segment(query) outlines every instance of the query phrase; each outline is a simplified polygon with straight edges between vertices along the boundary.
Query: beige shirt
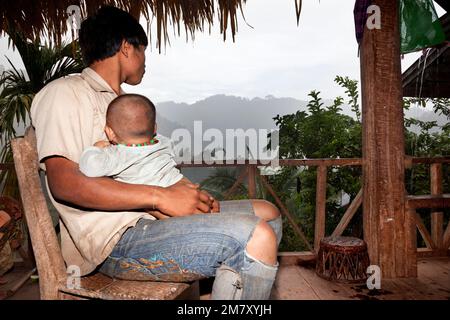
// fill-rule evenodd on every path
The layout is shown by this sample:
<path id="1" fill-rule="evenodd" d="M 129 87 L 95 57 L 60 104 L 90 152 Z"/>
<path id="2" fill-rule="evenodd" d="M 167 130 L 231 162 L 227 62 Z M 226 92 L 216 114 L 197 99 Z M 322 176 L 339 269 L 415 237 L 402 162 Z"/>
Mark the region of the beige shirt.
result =
<path id="1" fill-rule="evenodd" d="M 80 75 L 73 75 L 55 80 L 43 88 L 33 99 L 31 110 L 32 123 L 36 132 L 38 156 L 41 163 L 41 169 L 46 170 L 42 159 L 52 156 L 61 156 L 78 163 L 83 150 L 100 140 L 105 140 L 104 128 L 106 119 L 106 112 L 108 104 L 117 96 L 105 80 L 98 75 L 93 69 L 85 68 Z M 82 275 L 88 274 L 107 258 L 125 230 L 129 227 L 134 226 L 141 217 L 155 219 L 144 212 L 118 212 L 84 211 L 59 202 L 54 199 L 48 187 L 47 178 L 45 178 L 51 201 L 60 214 L 61 246 L 63 256 L 67 265 L 76 265 L 80 267 Z"/>

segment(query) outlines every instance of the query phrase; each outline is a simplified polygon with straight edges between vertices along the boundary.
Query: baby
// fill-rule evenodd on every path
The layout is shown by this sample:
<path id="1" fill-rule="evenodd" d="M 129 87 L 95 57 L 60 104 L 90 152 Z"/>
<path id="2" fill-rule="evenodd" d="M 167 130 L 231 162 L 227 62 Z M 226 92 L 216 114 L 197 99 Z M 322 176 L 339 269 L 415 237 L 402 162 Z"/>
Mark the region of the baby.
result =
<path id="1" fill-rule="evenodd" d="M 156 113 L 154 104 L 146 97 L 136 94 L 126 94 L 117 97 L 110 103 L 107 110 L 105 132 L 109 141 L 100 141 L 85 149 L 82 154 L 79 163 L 80 171 L 87 176 L 92 177 L 108 176 L 122 182 L 138 184 L 144 184 L 165 187 L 170 186 L 182 180 L 183 176 L 176 167 L 171 140 L 161 135 L 156 135 Z M 216 202 L 212 197 L 211 202 Z"/>

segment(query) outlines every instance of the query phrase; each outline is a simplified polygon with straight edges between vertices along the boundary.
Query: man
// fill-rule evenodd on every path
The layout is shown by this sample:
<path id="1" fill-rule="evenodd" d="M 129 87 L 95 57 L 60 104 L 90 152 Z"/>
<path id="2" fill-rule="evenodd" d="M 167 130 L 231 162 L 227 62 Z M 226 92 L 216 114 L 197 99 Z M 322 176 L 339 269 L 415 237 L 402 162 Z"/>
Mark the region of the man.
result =
<path id="1" fill-rule="evenodd" d="M 209 214 L 212 206 L 218 206 L 217 202 L 195 185 L 185 180 L 167 188 L 122 183 L 109 178 L 88 178 L 79 171 L 78 162 L 83 149 L 98 141 L 107 139 L 104 132 L 106 110 L 109 103 L 123 92 L 120 86 L 123 82 L 134 86 L 140 83 L 145 72 L 145 53 L 147 38 L 143 29 L 131 15 L 114 7 L 104 7 L 83 22 L 80 31 L 80 45 L 87 67 L 81 74 L 55 80 L 42 89 L 33 100 L 31 114 L 36 133 L 39 160 L 46 173 L 46 180 L 52 202 L 60 214 L 62 252 L 67 265 L 76 265 L 80 267 L 82 276 L 98 269 L 109 276 L 125 279 L 144 279 L 170 281 L 187 281 L 204 277 L 216 276 L 212 295 L 212 299 L 268 299 L 277 271 L 277 248 L 281 235 L 281 220 L 278 209 L 266 202 L 254 200 L 254 206 L 251 201 L 221 202 L 221 214 Z M 145 211 L 156 211 L 171 218 L 156 220 Z"/>

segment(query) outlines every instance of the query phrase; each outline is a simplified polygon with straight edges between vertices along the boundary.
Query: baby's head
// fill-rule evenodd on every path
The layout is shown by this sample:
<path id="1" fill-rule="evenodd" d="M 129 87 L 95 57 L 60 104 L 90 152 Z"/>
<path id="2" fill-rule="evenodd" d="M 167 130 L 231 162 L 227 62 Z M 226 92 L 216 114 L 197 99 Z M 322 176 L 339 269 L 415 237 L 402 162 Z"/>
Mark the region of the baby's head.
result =
<path id="1" fill-rule="evenodd" d="M 148 141 L 152 139 L 156 132 L 156 126 L 155 122 L 156 114 L 154 105 L 149 99 L 144 96 L 136 94 L 125 94 L 117 97 L 109 104 L 106 115 L 106 124 L 105 131 L 110 141 L 112 142 L 124 144 L 135 143 L 140 143 Z"/>

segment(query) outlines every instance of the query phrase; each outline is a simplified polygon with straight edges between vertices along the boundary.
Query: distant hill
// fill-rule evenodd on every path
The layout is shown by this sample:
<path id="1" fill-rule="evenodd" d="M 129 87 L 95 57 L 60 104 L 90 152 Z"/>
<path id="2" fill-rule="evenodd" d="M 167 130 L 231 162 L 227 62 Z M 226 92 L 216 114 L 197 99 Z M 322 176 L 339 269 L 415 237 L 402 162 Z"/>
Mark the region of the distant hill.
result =
<path id="1" fill-rule="evenodd" d="M 220 130 L 241 128 L 245 130 L 250 128 L 261 129 L 275 129 L 276 127 L 273 118 L 278 114 L 283 115 L 293 113 L 299 110 L 305 110 L 307 102 L 294 99 L 295 98 L 277 98 L 272 96 L 268 96 L 264 98 L 255 98 L 251 99 L 226 95 L 215 95 L 192 104 L 169 102 L 157 103 L 157 113 L 165 118 L 175 122 L 192 131 L 194 125 L 194 121 L 202 121 L 203 125 L 203 129 L 210 128 L 216 128 Z"/>
<path id="2" fill-rule="evenodd" d="M 177 103 L 172 101 L 157 103 L 157 112 L 158 132 L 166 136 L 170 137 L 173 131 L 178 128 L 185 128 L 192 132 L 194 121 L 199 120 L 203 121 L 203 130 L 210 128 L 216 128 L 224 132 L 226 128 L 233 129 L 241 128 L 245 130 L 250 128 L 261 129 L 275 129 L 276 127 L 273 118 L 278 114 L 282 115 L 291 114 L 299 110 L 306 110 L 307 101 L 299 100 L 292 98 L 279 98 L 272 96 L 267 96 L 263 98 L 255 98 L 251 99 L 228 95 L 215 95 L 191 104 L 183 103 Z M 404 113 L 406 117 L 412 117 L 424 121 L 437 121 L 439 125 L 443 125 L 449 121 L 445 116 L 438 116 L 433 111 L 419 107 L 412 107 Z M 343 106 L 343 113 L 353 116 L 348 106 Z M 23 134 L 24 130 L 24 126 L 16 126 L 16 130 L 19 135 Z M 323 100 L 325 106 L 332 104 L 332 100 Z M 412 131 L 417 131 L 414 127 Z"/>
<path id="3" fill-rule="evenodd" d="M 299 100 L 292 98 L 279 98 L 272 96 L 267 96 L 264 98 L 255 98 L 251 99 L 228 95 L 215 95 L 191 104 L 171 102 L 173 101 L 157 103 L 157 109 L 158 117 L 167 120 L 169 130 L 165 129 L 162 120 L 159 127 L 165 136 L 174 129 L 181 127 L 186 128 L 192 132 L 193 130 L 194 121 L 201 120 L 203 124 L 203 130 L 210 128 L 216 128 L 220 130 L 241 128 L 245 130 L 250 128 L 261 129 L 276 129 L 274 118 L 278 114 L 283 115 L 295 113 L 300 110 L 306 110 L 307 101 Z M 404 113 L 406 117 L 412 117 L 424 121 L 437 121 L 439 125 L 447 124 L 448 120 L 445 116 L 438 116 L 431 110 L 418 107 L 412 107 Z M 344 114 L 354 116 L 349 107 L 344 105 L 342 108 Z M 333 101 L 325 99 L 323 102 L 325 106 L 330 105 Z M 414 132 L 416 128 L 412 128 Z"/>

